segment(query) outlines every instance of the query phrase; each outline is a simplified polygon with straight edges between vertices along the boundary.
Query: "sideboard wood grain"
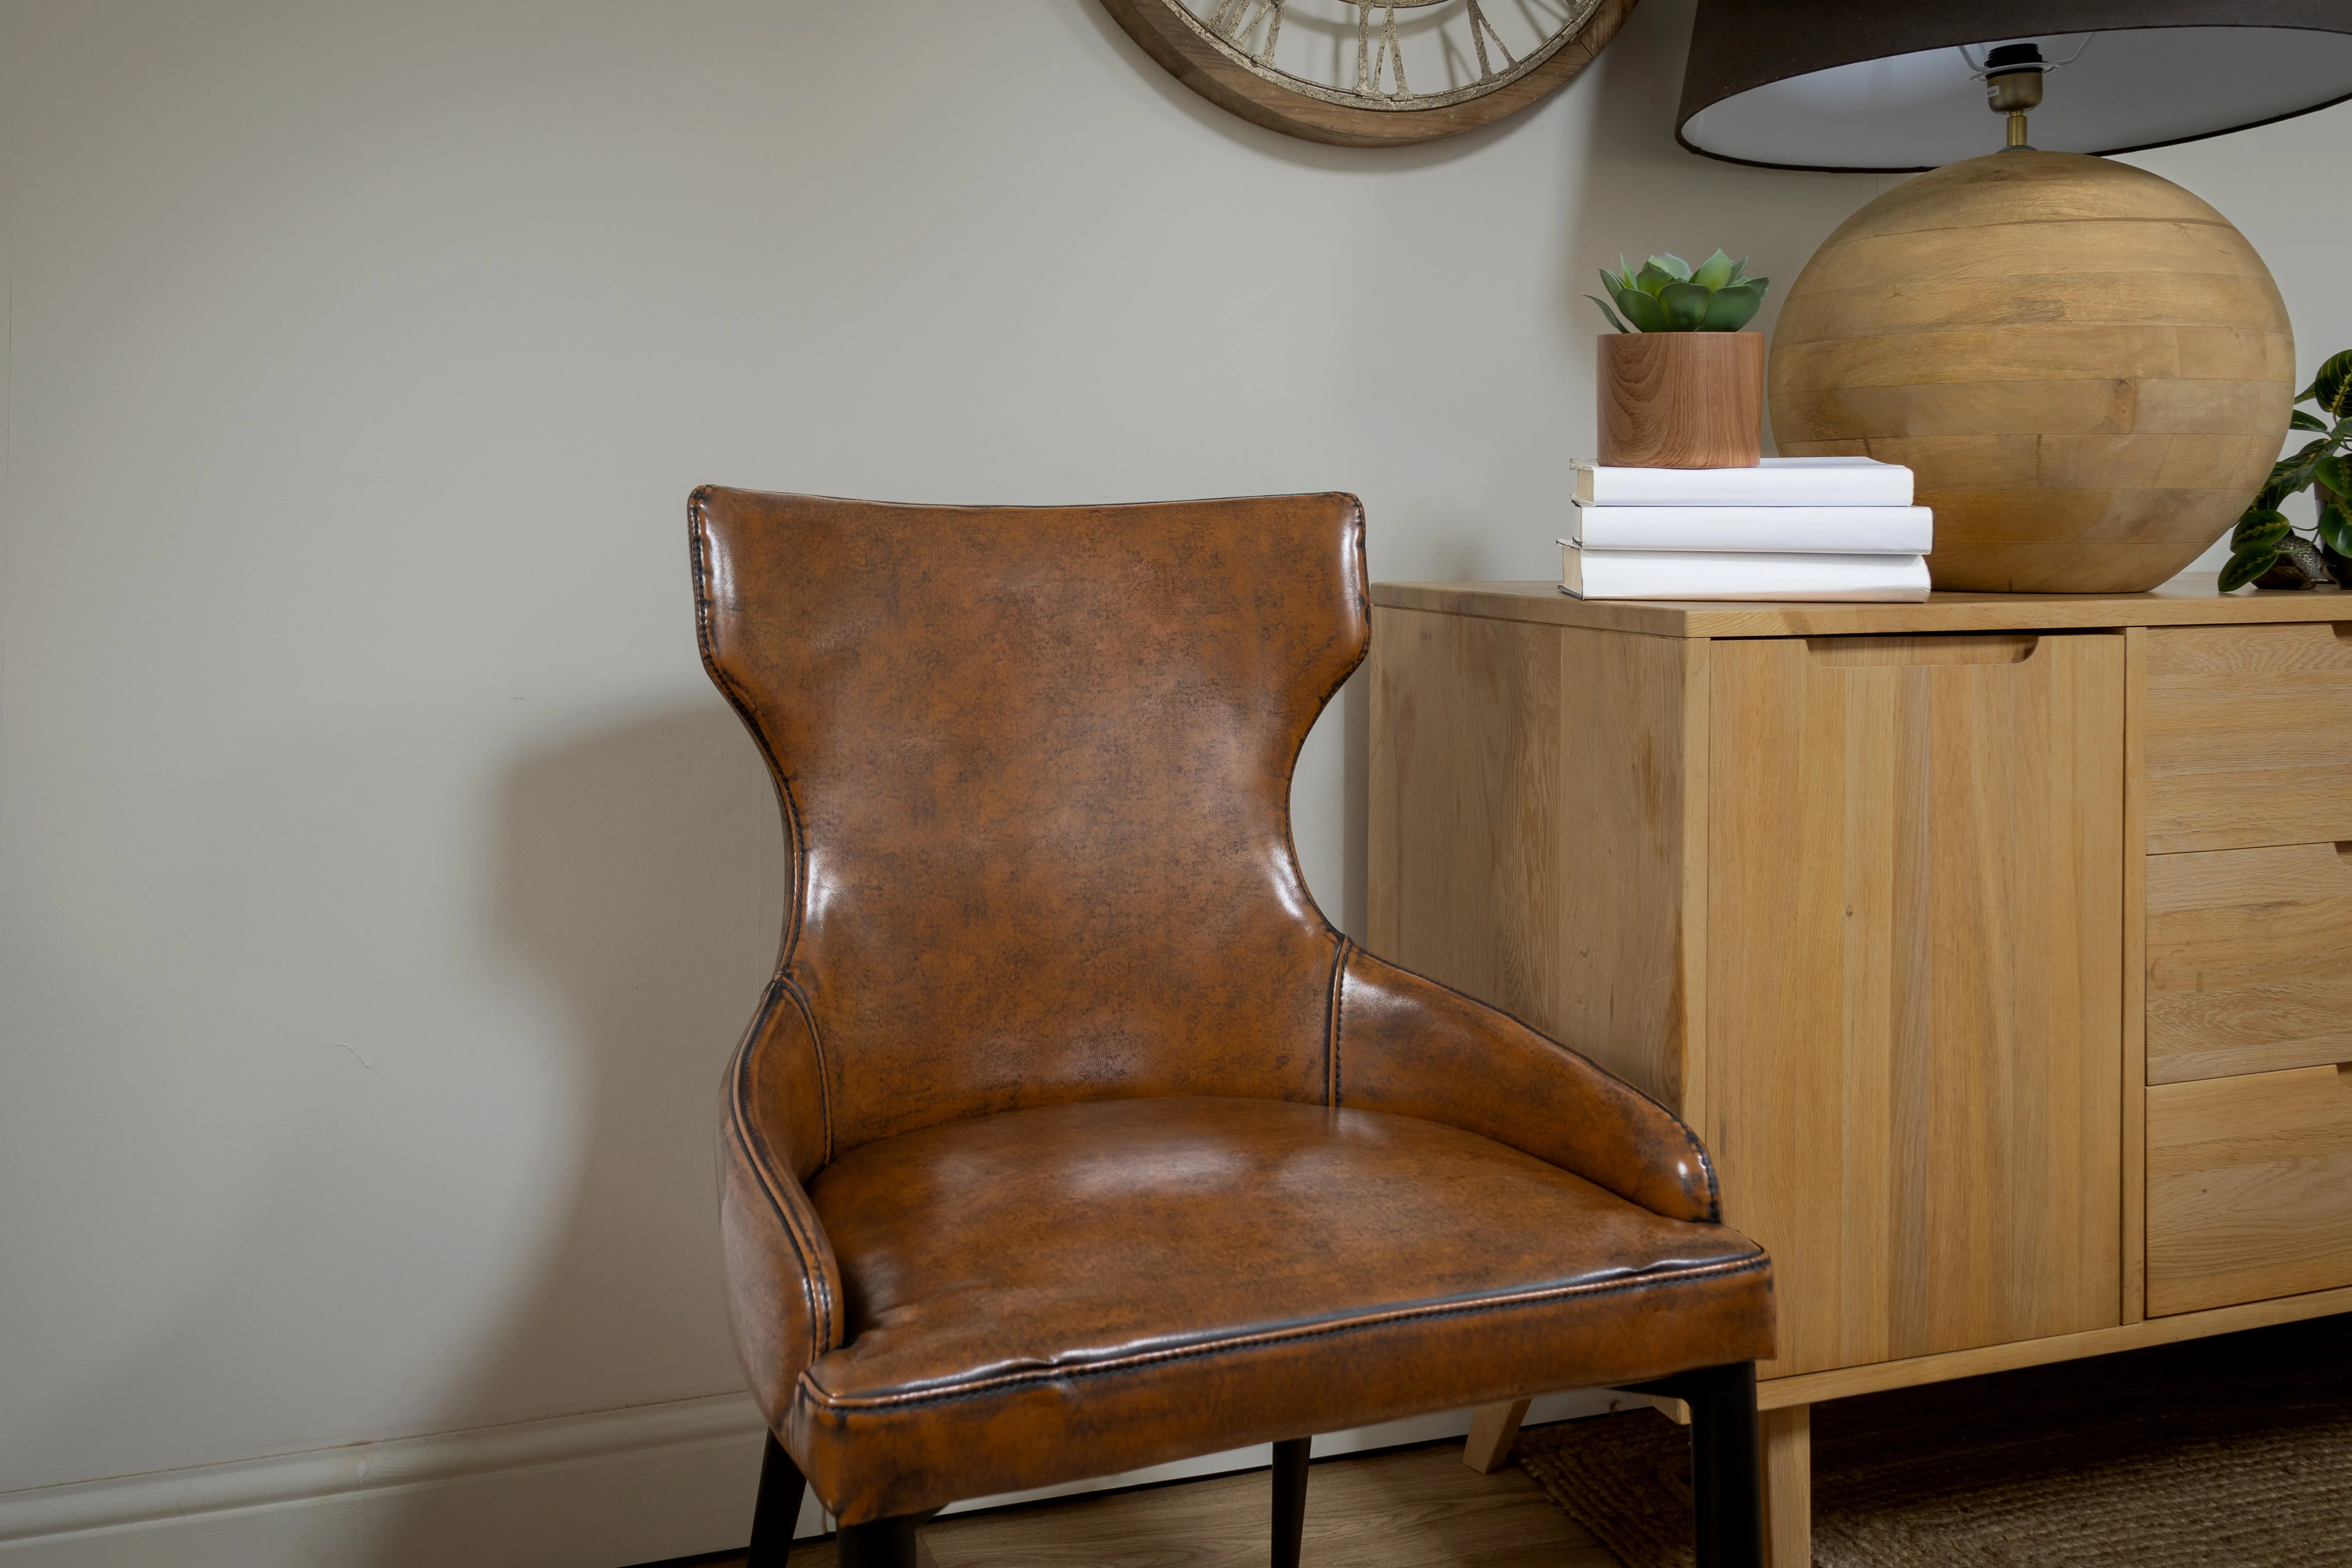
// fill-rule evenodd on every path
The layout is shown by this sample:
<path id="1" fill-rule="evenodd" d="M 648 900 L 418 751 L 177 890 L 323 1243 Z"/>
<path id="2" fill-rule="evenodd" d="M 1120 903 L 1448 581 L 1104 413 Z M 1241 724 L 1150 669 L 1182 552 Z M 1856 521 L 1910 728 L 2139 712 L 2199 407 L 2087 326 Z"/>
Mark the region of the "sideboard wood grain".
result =
<path id="1" fill-rule="evenodd" d="M 2352 1067 L 2328 1066 L 2157 1087 L 2149 1090 L 2149 1313 L 2160 1316 L 2352 1285 Z"/>
<path id="2" fill-rule="evenodd" d="M 2149 632 L 2147 757 L 2148 847 L 2153 851 L 2189 851 L 2352 839 L 2352 623 L 2300 625 L 2169 626 Z"/>
<path id="3" fill-rule="evenodd" d="M 1376 584 L 1371 679 L 1368 946 L 1520 1015 L 1662 1097 L 1704 1134 L 1723 1177 L 1727 1216 L 1773 1251 L 1779 1271 L 1782 1353 L 1759 1371 L 1767 1409 L 2352 1310 L 2352 594 L 2217 594 L 2210 579 L 2116 596 L 1937 594 L 1921 605 L 1582 603 L 1545 584 Z M 1769 1477 L 1774 1568 L 1809 1563 L 1797 1478 Z M 1802 1464 L 1795 1415 L 1778 1421 L 1767 1466 Z M 1508 1452 L 1509 1405 L 1481 1425 L 1490 1462 Z"/>
<path id="4" fill-rule="evenodd" d="M 2123 638 L 2096 633 L 2012 637 L 1730 640 L 1713 646 L 1708 1009 L 1710 1108 L 1701 1133 L 1718 1157 L 1728 1223 L 1766 1242 L 1780 1285 L 1780 1354 L 1762 1373 L 1794 1373 L 2107 1326 L 2118 1321 L 2121 1117 Z"/>
<path id="5" fill-rule="evenodd" d="M 2147 866 L 2147 1078 L 2152 1085 L 2352 1061 L 2352 844 L 2324 843 L 2148 857 Z"/>
<path id="6" fill-rule="evenodd" d="M 1685 999 L 1699 978 L 1685 882 L 1705 842 L 1702 799 L 1694 803 L 1678 785 L 1704 742 L 1703 647 L 1654 638 L 1569 639 L 1558 626 L 1383 610 L 1370 678 L 1375 754 L 1369 790 L 1368 943 L 1374 951 L 1431 953 L 1448 982 L 1580 1048 L 1646 1091 L 1675 1103 L 1687 1088 Z"/>

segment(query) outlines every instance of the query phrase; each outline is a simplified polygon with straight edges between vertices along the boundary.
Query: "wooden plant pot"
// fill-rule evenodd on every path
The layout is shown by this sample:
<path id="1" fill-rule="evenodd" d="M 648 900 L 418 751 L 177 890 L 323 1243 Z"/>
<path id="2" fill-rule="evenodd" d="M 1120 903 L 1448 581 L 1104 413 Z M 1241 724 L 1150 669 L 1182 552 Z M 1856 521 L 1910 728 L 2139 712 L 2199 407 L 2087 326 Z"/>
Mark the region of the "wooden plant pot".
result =
<path id="1" fill-rule="evenodd" d="M 1606 466 L 1693 468 L 1753 467 L 1760 462 L 1766 360 L 1764 337 L 1752 331 L 1617 332 L 1598 339 L 1599 462 Z"/>

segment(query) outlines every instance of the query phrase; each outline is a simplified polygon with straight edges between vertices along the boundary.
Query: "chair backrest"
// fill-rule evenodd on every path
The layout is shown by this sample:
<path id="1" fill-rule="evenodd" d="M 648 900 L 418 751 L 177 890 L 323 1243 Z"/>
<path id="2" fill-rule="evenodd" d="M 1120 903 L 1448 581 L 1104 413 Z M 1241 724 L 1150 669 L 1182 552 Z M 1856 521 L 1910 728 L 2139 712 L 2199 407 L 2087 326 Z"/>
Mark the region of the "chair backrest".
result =
<path id="1" fill-rule="evenodd" d="M 1084 509 L 910 507 L 705 488 L 691 505 L 701 654 L 768 756 L 782 802 L 794 872 L 776 985 L 753 1030 L 784 1026 L 804 1040 L 824 1098 L 824 1147 L 795 1161 L 806 1167 L 878 1137 L 975 1114 L 1076 1099 L 1191 1093 L 1326 1101 L 1339 938 L 1312 903 L 1294 855 L 1287 806 L 1293 764 L 1311 724 L 1369 646 L 1360 504 L 1345 494 Z"/>

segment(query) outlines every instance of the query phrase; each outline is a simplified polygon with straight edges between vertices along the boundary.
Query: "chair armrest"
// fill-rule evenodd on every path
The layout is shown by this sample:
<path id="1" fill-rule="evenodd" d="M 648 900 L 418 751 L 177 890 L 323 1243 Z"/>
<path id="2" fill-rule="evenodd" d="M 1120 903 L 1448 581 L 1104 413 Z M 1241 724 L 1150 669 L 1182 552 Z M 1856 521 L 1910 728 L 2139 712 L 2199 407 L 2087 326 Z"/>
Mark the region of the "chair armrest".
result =
<path id="1" fill-rule="evenodd" d="M 1440 1121 L 1482 1134 L 1557 1165 L 1664 1217 L 1719 1224 L 1720 1205 L 1712 1164 L 1694 1132 L 1672 1112 L 1593 1062 L 1494 1008 L 1350 946 L 1344 955 L 1334 1030 L 1333 1103 Z"/>
<path id="2" fill-rule="evenodd" d="M 812 1361 L 843 1342 L 845 1292 L 838 1261 L 803 1184 L 830 1156 L 823 1068 L 807 1016 L 795 990 L 781 977 L 771 986 L 729 1070 L 721 1098 L 719 1136 L 720 1208 L 728 1305 L 735 1341 L 752 1390 L 773 1430 L 780 1430 L 798 1377 Z"/>

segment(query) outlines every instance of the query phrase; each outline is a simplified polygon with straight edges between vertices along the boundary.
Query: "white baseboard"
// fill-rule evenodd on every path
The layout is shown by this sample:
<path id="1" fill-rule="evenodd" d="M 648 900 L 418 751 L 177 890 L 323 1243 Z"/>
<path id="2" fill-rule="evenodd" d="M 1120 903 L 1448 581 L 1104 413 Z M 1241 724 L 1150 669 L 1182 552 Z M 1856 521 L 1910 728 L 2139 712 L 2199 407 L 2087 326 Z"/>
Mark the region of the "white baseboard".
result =
<path id="1" fill-rule="evenodd" d="M 433 1436 L 386 1440 L 0 1494 L 0 1568 L 620 1568 L 741 1547 L 747 1539 L 762 1438 L 761 1418 L 747 1395 L 727 1394 Z M 1055 1489 L 959 1503 L 956 1511 L 1265 1466 L 1270 1457 L 1263 1445 Z M 1318 1436 L 1318 1457 L 1460 1436 L 1468 1429 L 1467 1411 Z M 1538 1400 L 1530 1422 L 1606 1410 L 1612 1395 L 1580 1392 Z M 813 1500 L 803 1505 L 799 1534 L 819 1534 L 827 1525 Z"/>
<path id="2" fill-rule="evenodd" d="M 486 1568 L 613 1568 L 740 1546 L 747 1538 L 761 1451 L 762 1422 L 749 1396 L 736 1394 L 438 1435 L 382 1441 L 0 1494 L 0 1565 L 15 1568 L 406 1568 L 425 1563 Z"/>

